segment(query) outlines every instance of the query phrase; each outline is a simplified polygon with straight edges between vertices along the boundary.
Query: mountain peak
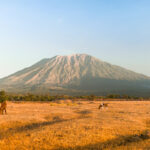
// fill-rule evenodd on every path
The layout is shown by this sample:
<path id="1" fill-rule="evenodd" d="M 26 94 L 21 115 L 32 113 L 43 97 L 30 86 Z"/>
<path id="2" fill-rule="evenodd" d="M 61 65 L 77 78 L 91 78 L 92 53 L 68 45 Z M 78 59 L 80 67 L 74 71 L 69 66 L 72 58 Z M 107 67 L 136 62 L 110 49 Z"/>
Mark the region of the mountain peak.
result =
<path id="1" fill-rule="evenodd" d="M 121 86 L 119 88 L 119 85 L 116 89 L 119 89 L 127 84 L 127 83 L 141 81 L 150 80 L 150 78 L 148 77 L 131 71 L 118 66 L 112 65 L 108 63 L 101 61 L 98 59 L 87 54 L 71 54 L 73 55 L 60 56 L 60 55 L 50 58 L 41 60 L 41 61 L 31 66 L 0 80 L 0 87 L 16 87 L 14 88 L 21 87 L 36 87 L 41 86 L 45 88 L 49 87 L 62 87 L 60 88 L 69 87 L 73 88 L 75 87 L 79 89 L 81 88 L 85 90 L 85 89 L 89 89 L 96 90 L 103 88 L 101 87 L 108 89 L 114 85 L 113 91 L 115 88 L 116 83 Z M 123 86 L 119 84 L 123 82 Z"/>
<path id="2" fill-rule="evenodd" d="M 56 58 L 60 58 L 64 57 L 69 58 L 74 57 L 78 57 L 82 58 L 87 57 L 93 57 L 87 54 L 72 54 L 70 55 L 56 55 Z"/>

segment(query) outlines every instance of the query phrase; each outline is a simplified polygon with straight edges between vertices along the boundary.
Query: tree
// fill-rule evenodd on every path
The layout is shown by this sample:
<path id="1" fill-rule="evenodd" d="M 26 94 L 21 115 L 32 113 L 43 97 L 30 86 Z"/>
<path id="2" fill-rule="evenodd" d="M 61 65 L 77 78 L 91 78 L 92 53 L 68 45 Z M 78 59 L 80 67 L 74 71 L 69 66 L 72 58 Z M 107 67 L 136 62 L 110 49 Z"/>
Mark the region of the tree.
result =
<path id="1" fill-rule="evenodd" d="M 5 91 L 0 91 L 0 103 L 6 101 L 7 97 Z"/>
<path id="2" fill-rule="evenodd" d="M 106 98 L 116 99 L 114 98 L 118 99 L 122 97 L 118 94 L 110 94 L 106 96 L 108 97 Z"/>

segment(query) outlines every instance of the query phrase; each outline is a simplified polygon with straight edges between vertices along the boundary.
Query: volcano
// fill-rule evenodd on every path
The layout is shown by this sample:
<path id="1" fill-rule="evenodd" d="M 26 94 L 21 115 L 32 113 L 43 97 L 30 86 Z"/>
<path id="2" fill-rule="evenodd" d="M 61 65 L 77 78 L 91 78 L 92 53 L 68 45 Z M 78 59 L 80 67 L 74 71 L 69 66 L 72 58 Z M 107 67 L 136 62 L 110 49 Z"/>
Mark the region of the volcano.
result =
<path id="1" fill-rule="evenodd" d="M 102 61 L 96 58 L 86 54 L 73 54 L 75 55 L 63 56 L 56 56 L 51 58 L 47 58 L 40 61 L 30 67 L 24 69 L 4 78 L 0 79 L 0 89 L 3 89 L 9 92 L 22 93 L 30 92 L 37 93 L 44 93 L 63 94 L 67 94 L 71 95 L 76 94 L 90 94 L 103 95 L 111 93 L 124 94 L 140 96 L 150 96 L 150 77 L 146 76 L 142 74 L 136 73 L 127 69 Z"/>

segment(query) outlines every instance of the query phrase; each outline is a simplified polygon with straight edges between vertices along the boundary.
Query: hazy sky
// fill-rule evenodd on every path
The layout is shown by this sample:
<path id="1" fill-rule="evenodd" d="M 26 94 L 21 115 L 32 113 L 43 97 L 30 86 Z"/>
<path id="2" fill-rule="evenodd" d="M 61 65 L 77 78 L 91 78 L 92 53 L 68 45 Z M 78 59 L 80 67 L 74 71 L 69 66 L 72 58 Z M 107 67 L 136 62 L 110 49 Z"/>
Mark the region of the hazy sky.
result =
<path id="1" fill-rule="evenodd" d="M 67 55 L 75 53 L 86 53 L 94 56 L 100 59 L 132 70 L 141 73 L 145 74 L 150 76 L 150 0 L 0 0 L 0 74 L 0 78 L 27 67 L 44 58 L 49 58 L 58 55 Z"/>

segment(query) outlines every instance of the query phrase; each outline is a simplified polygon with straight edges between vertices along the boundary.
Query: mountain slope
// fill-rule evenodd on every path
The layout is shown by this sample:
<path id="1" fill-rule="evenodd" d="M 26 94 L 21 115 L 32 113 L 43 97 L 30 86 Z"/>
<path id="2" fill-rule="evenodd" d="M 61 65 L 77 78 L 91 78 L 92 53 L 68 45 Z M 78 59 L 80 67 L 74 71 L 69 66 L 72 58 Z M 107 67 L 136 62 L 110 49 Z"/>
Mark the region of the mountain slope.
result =
<path id="1" fill-rule="evenodd" d="M 24 89 L 29 90 L 35 91 L 39 89 L 47 91 L 52 88 L 57 89 L 64 90 L 64 89 L 69 91 L 70 89 L 75 90 L 81 90 L 90 92 L 105 92 L 110 91 L 108 92 L 114 91 L 119 92 L 119 90 L 126 91 L 130 89 L 135 90 L 133 89 L 139 90 L 144 89 L 142 90 L 148 89 L 149 85 L 150 77 L 140 74 L 131 71 L 118 66 L 112 65 L 108 63 L 101 61 L 94 57 L 84 54 L 75 54 L 77 55 L 63 56 L 56 56 L 52 58 L 48 59 L 44 59 L 30 67 L 24 69 L 7 77 L 0 80 L 0 87 L 11 91 L 14 87 L 17 91 L 19 90 L 24 91 Z"/>

